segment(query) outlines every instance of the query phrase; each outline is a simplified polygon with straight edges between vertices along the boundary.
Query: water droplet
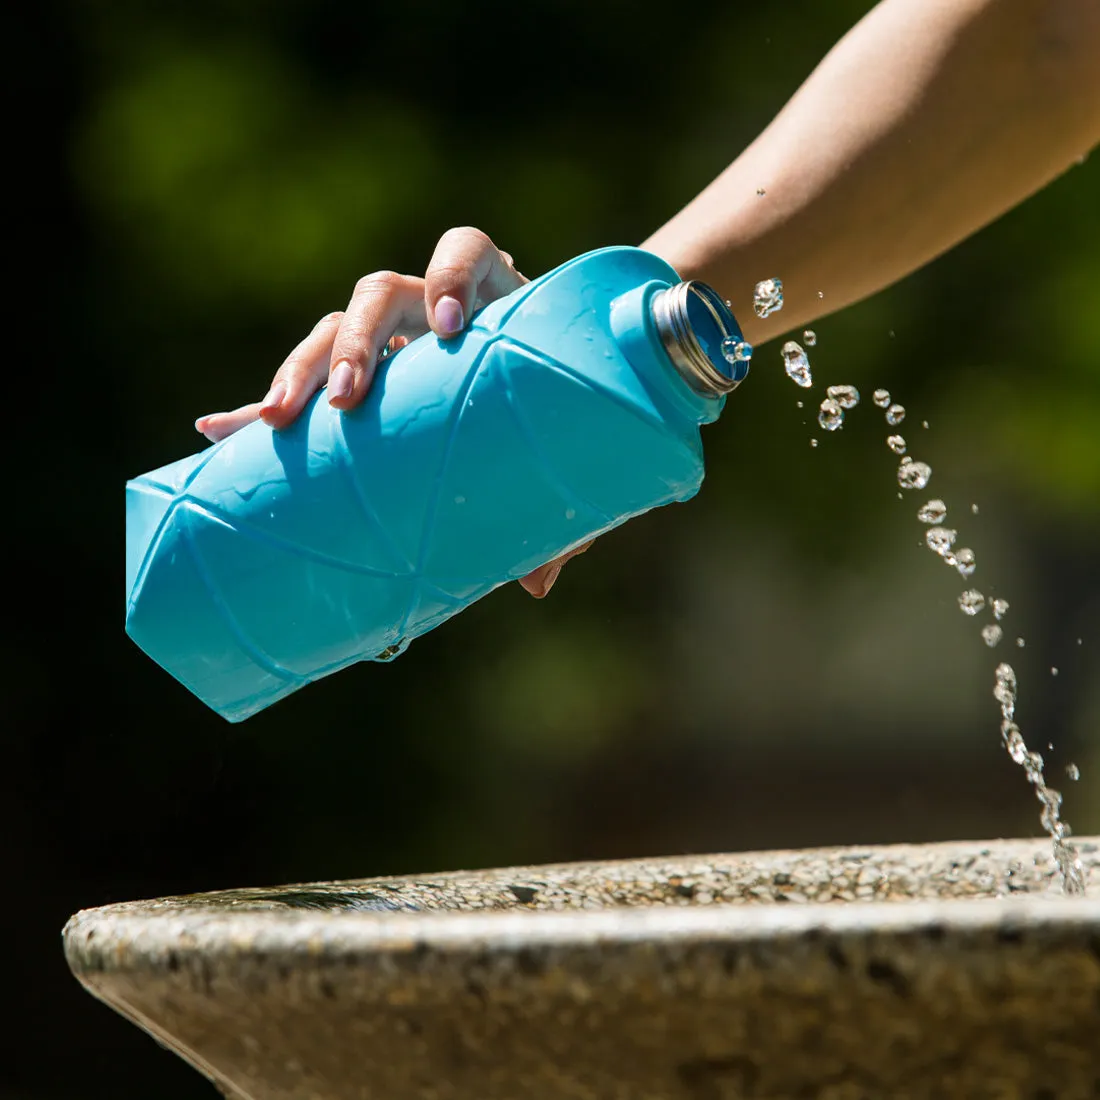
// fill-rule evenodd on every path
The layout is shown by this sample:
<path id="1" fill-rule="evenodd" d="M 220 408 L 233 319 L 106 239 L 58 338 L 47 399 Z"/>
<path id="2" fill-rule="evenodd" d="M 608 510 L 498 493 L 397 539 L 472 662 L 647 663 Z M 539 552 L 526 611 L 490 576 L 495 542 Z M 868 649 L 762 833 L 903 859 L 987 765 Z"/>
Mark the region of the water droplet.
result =
<path id="1" fill-rule="evenodd" d="M 782 309 L 783 305 L 783 283 L 778 277 L 759 281 L 754 288 L 754 311 L 758 317 L 765 318 Z"/>
<path id="2" fill-rule="evenodd" d="M 933 499 L 922 505 L 917 514 L 917 517 L 921 522 L 937 524 L 941 522 L 946 517 L 947 511 L 946 507 L 943 501 L 939 499 Z"/>
<path id="3" fill-rule="evenodd" d="M 873 394 L 873 401 L 876 406 L 883 408 L 889 406 L 891 400 L 889 391 L 885 389 L 876 389 Z"/>
<path id="4" fill-rule="evenodd" d="M 895 454 L 904 455 L 907 449 L 907 445 L 905 440 L 901 435 L 895 434 L 887 437 L 886 441 L 887 445 Z"/>
<path id="5" fill-rule="evenodd" d="M 818 447 L 818 440 L 815 438 L 810 438 L 810 447 L 814 448 Z"/>
<path id="6" fill-rule="evenodd" d="M 962 577 L 968 578 L 975 572 L 976 566 L 976 561 L 974 553 L 970 548 L 962 548 L 955 553 L 955 559 L 954 563 L 957 570 Z"/>
<path id="7" fill-rule="evenodd" d="M 575 518 L 576 514 L 575 509 L 571 508 L 567 508 L 564 513 L 567 520 L 571 520 Z"/>
<path id="8" fill-rule="evenodd" d="M 885 419 L 890 426 L 897 426 L 904 420 L 906 411 L 904 407 L 896 403 L 889 406 L 885 414 Z"/>
<path id="9" fill-rule="evenodd" d="M 996 620 L 1000 621 L 1008 611 L 1010 606 L 1008 599 L 998 597 L 993 599 L 991 605 L 994 617 Z"/>
<path id="10" fill-rule="evenodd" d="M 756 194 L 761 197 L 766 196 L 766 190 L 762 187 L 758 187 L 756 190 Z"/>
<path id="11" fill-rule="evenodd" d="M 985 607 L 985 597 L 981 592 L 975 589 L 969 589 L 961 594 L 958 598 L 958 604 L 963 613 L 969 616 L 974 616 Z"/>
<path id="12" fill-rule="evenodd" d="M 816 333 L 811 328 L 803 331 L 803 341 L 806 347 L 812 347 L 816 345 L 817 340 Z"/>
<path id="13" fill-rule="evenodd" d="M 996 624 L 988 624 L 982 628 L 981 633 L 982 638 L 986 645 L 991 648 L 996 646 L 1002 640 L 1003 634 L 1002 628 Z"/>
<path id="14" fill-rule="evenodd" d="M 1075 763 L 1069 763 L 1066 767 L 1066 773 L 1069 779 L 1073 781 L 1078 781 L 1080 778 L 1080 771 L 1078 767 Z"/>
<path id="15" fill-rule="evenodd" d="M 802 347 L 796 341 L 788 341 L 783 345 L 781 352 L 784 362 L 786 374 L 798 385 L 803 388 L 809 388 L 812 384 L 812 375 L 809 361 Z"/>
<path id="16" fill-rule="evenodd" d="M 1086 886 L 1084 868 L 1076 848 L 1066 840 L 1072 834 L 1068 824 L 1060 819 L 1061 793 L 1047 786 L 1043 773 L 1044 759 L 1039 753 L 1028 751 L 1021 732 L 1013 720 L 1017 696 L 1017 684 L 1015 672 L 1006 662 L 997 666 L 994 696 L 1000 704 L 1002 714 L 1001 733 L 1003 745 L 1013 761 L 1024 768 L 1026 776 L 1043 808 L 1040 815 L 1041 824 L 1051 838 L 1054 858 L 1061 873 L 1063 890 L 1067 894 L 1084 894 Z M 1071 764 L 1065 769 L 1071 778 L 1075 778 L 1076 766 Z"/>
<path id="17" fill-rule="evenodd" d="M 817 295 L 819 299 L 823 299 L 824 295 L 823 291 L 818 290 Z"/>
<path id="18" fill-rule="evenodd" d="M 1006 749 L 1014 762 L 1023 765 L 1028 758 L 1028 751 L 1019 729 L 1014 723 L 1008 723 L 1002 731 L 1002 735 Z"/>
<path id="19" fill-rule="evenodd" d="M 733 336 L 724 338 L 722 345 L 722 353 L 724 357 L 731 365 L 740 362 L 747 362 L 751 359 L 753 352 L 752 344 Z"/>
<path id="20" fill-rule="evenodd" d="M 926 544 L 932 551 L 942 557 L 946 557 L 954 543 L 957 536 L 957 531 L 940 526 L 934 526 L 926 532 Z"/>
<path id="21" fill-rule="evenodd" d="M 1018 648 L 1024 648 L 1026 644 L 1024 637 L 1017 637 L 1016 644 Z"/>
<path id="22" fill-rule="evenodd" d="M 834 431 L 841 427 L 844 417 L 843 411 L 839 403 L 832 398 L 827 398 L 821 402 L 818 417 L 818 422 L 825 431 Z"/>
<path id="23" fill-rule="evenodd" d="M 1014 713 L 1016 699 L 1017 685 L 1016 675 L 1012 666 L 1005 662 L 998 664 L 995 674 L 994 698 L 1001 704 L 1005 719 L 1011 719 Z"/>
<path id="24" fill-rule="evenodd" d="M 922 428 L 926 430 L 929 428 L 929 423 L 927 420 L 923 420 L 922 423 Z"/>
<path id="25" fill-rule="evenodd" d="M 859 404 L 860 396 L 858 389 L 850 384 L 828 386 L 826 393 L 828 397 L 833 399 L 844 409 L 854 408 Z"/>
<path id="26" fill-rule="evenodd" d="M 804 408 L 804 402 L 800 400 L 796 402 L 796 407 L 800 409 Z"/>
<path id="27" fill-rule="evenodd" d="M 923 462 L 915 461 L 909 458 L 904 458 L 897 471 L 897 479 L 900 486 L 904 489 L 923 489 L 929 481 L 932 471 L 930 466 Z"/>
<path id="28" fill-rule="evenodd" d="M 977 503 L 973 503 L 971 506 L 971 510 L 972 514 L 977 515 L 979 514 L 979 507 Z"/>
<path id="29" fill-rule="evenodd" d="M 1051 675 L 1055 677 L 1059 675 L 1059 668 L 1052 666 L 1050 670 Z"/>

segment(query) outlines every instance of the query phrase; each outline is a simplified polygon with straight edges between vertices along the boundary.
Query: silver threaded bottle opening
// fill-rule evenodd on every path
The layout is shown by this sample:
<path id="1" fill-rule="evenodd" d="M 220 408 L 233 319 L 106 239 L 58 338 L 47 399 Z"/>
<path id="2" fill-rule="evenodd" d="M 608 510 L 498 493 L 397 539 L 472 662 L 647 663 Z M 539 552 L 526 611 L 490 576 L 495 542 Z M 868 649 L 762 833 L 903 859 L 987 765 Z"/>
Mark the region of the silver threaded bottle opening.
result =
<path id="1" fill-rule="evenodd" d="M 652 316 L 663 347 L 679 373 L 696 391 L 713 396 L 725 395 L 735 389 L 748 373 L 748 363 L 743 361 L 730 362 L 723 353 L 723 344 L 727 339 L 742 340 L 742 335 L 736 321 L 723 299 L 707 284 L 697 281 L 684 281 L 654 294 L 651 303 Z"/>

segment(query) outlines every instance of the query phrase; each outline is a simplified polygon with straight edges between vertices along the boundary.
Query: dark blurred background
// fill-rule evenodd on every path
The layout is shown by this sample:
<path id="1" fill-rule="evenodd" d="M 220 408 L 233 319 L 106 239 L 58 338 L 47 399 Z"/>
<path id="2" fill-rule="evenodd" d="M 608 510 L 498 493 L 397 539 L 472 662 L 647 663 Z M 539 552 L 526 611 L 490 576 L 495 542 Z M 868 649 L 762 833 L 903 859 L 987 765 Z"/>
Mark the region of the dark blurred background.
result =
<path id="1" fill-rule="evenodd" d="M 344 305 L 357 277 L 379 267 L 421 273 L 442 230 L 459 223 L 481 226 L 532 276 L 596 245 L 639 242 L 716 174 L 759 132 L 867 3 L 752 5 L 700 0 L 687 9 L 566 1 L 542 9 L 501 3 L 365 6 L 334 0 L 32 5 L 9 52 L 12 121 L 31 121 L 29 150 L 15 174 L 31 191 L 8 219 L 36 239 L 21 281 L 36 299 L 12 324 L 30 329 L 32 350 L 8 368 L 32 388 L 28 416 L 39 443 L 20 452 L 22 538 L 9 538 L 13 608 L 33 594 L 35 633 L 6 633 L 7 702 L 0 798 L 8 892 L 2 911 L 8 1022 L 0 1039 L 0 1095 L 6 1100 L 213 1097 L 199 1075 L 79 989 L 63 962 L 59 933 L 70 912 L 109 901 L 234 886 L 545 861 L 793 846 L 1039 835 L 1038 803 L 1000 746 L 991 674 L 1001 658 L 1018 668 L 1024 736 L 1043 751 L 1077 833 L 1100 831 L 1100 597 L 1096 575 L 1100 538 L 1100 158 L 1095 156 L 944 258 L 869 302 L 818 322 L 813 398 L 785 379 L 776 344 L 758 351 L 750 379 L 704 436 L 709 478 L 697 500 L 632 521 L 568 567 L 550 599 L 538 604 L 512 585 L 420 640 L 393 665 L 362 665 L 315 685 L 237 728 L 224 724 L 124 638 L 122 492 L 124 479 L 201 449 L 194 416 L 259 397 L 282 358 L 320 315 Z M 916 504 L 939 495 L 979 563 L 973 585 L 1011 601 L 1004 643 L 991 652 L 954 602 L 966 583 L 923 548 Z M 935 471 L 928 492 L 899 500 L 882 415 L 868 397 L 883 385 L 910 409 L 901 433 Z M 865 395 L 843 432 L 809 446 L 822 385 L 852 381 Z"/>

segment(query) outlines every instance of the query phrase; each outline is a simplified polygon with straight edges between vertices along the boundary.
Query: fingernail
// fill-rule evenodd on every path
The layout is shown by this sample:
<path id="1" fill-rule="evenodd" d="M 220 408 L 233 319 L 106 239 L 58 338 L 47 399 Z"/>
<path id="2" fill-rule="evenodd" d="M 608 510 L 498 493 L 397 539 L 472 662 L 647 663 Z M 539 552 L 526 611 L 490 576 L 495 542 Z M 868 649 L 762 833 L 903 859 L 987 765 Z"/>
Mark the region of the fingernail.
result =
<path id="1" fill-rule="evenodd" d="M 212 414 L 205 414 L 194 421 L 194 429 L 200 433 L 204 433 L 206 422 Z"/>
<path id="2" fill-rule="evenodd" d="M 286 384 L 282 381 L 277 381 L 271 387 L 260 406 L 263 411 L 271 410 L 279 406 L 282 402 L 286 393 Z"/>
<path id="3" fill-rule="evenodd" d="M 446 335 L 452 335 L 460 331 L 464 324 L 464 317 L 461 303 L 451 296 L 442 296 L 437 303 L 434 312 L 436 322 L 440 330 Z"/>
<path id="4" fill-rule="evenodd" d="M 332 370 L 329 378 L 328 387 L 330 404 L 334 398 L 341 399 L 349 397 L 352 392 L 354 379 L 351 364 L 346 360 L 340 360 Z"/>
<path id="5" fill-rule="evenodd" d="M 550 570 L 545 577 L 542 595 L 546 596 L 549 592 L 560 575 L 564 563 L 556 563 Z"/>

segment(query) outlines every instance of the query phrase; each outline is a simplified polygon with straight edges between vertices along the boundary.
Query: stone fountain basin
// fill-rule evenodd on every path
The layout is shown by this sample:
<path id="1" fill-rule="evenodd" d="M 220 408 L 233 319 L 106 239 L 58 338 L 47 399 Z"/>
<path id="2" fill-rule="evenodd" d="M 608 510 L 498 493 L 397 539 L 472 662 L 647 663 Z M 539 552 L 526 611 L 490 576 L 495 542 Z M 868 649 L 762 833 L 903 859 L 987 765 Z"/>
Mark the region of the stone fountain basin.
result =
<path id="1" fill-rule="evenodd" d="M 648 1100 L 994 1098 L 1072 1100 L 1100 1095 L 1100 836 L 1077 841 L 1092 886 L 1084 898 L 1063 898 L 1046 841 L 1021 840 L 787 851 L 529 867 L 238 890 L 111 905 L 75 914 L 63 931 L 67 961 L 85 988 L 185 1058 L 235 1100 L 481 1100 L 627 1097 Z"/>

